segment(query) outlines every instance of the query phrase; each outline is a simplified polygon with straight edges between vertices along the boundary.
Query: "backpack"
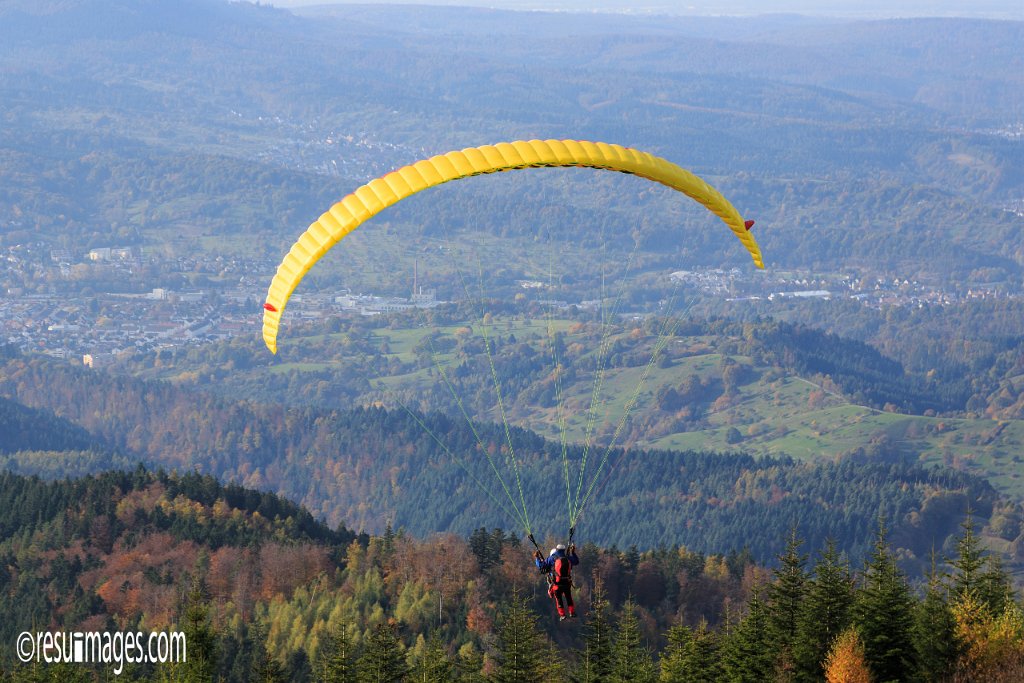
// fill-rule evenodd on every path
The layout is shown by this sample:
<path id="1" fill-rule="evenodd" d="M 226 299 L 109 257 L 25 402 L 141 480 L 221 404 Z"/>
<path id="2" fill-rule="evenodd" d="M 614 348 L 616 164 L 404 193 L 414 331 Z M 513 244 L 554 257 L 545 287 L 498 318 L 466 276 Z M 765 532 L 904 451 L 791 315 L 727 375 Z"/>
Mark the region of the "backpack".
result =
<path id="1" fill-rule="evenodd" d="M 571 585 L 571 563 L 568 557 L 563 555 L 555 560 L 553 571 L 553 581 L 558 584 L 563 585 Z"/>

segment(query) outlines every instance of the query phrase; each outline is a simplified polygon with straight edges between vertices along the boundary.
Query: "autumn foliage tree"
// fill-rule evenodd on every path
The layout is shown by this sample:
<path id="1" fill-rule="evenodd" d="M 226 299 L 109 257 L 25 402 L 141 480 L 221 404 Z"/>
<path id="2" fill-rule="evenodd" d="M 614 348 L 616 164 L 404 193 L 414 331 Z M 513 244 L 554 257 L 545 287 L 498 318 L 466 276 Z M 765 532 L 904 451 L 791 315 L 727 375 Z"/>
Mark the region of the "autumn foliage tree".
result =
<path id="1" fill-rule="evenodd" d="M 825 661 L 825 678 L 828 683 L 873 683 L 873 679 L 866 662 L 864 646 L 856 630 L 852 628 L 843 632 L 835 641 Z"/>
<path id="2" fill-rule="evenodd" d="M 989 683 L 1007 683 L 1024 680 L 1024 613 L 1017 604 L 1011 603 L 998 615 L 991 613 L 984 603 L 967 594 L 954 604 L 953 611 L 956 622 L 956 634 L 965 651 L 958 661 L 957 680 L 970 681 L 985 681 Z"/>

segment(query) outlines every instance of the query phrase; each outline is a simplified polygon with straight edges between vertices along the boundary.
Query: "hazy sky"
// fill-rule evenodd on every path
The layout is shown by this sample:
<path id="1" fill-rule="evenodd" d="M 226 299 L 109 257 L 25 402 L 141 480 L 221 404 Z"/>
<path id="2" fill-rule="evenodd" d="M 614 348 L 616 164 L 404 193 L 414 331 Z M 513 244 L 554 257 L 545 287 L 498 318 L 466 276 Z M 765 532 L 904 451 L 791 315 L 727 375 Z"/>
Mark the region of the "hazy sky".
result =
<path id="1" fill-rule="evenodd" d="M 728 0 L 269 0 L 266 4 L 288 7 L 333 4 L 410 4 L 485 7 L 506 9 L 628 12 L 633 13 L 716 15 L 751 15 L 782 12 L 815 15 L 868 18 L 951 16 L 1024 20 L 1024 2 L 1019 0 Z"/>

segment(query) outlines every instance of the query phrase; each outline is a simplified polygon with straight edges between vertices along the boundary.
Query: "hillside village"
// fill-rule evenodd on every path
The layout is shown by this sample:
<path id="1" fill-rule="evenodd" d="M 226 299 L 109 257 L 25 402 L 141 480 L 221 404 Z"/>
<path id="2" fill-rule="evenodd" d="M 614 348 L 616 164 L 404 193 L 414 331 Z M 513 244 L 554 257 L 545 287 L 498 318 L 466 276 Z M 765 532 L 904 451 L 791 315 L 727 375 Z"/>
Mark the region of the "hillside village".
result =
<path id="1" fill-rule="evenodd" d="M 262 297 L 275 269 L 272 259 L 206 255 L 168 259 L 136 247 L 112 245 L 77 252 L 70 249 L 51 249 L 42 243 L 7 245 L 0 253 L 3 265 L 0 297 L 6 312 L 0 320 L 0 340 L 18 347 L 96 365 L 111 363 L 120 353 L 135 353 L 244 335 L 259 336 Z M 850 298 L 872 307 L 895 306 L 949 305 L 968 299 L 1018 297 L 1022 293 L 991 285 L 946 289 L 890 275 L 841 274 L 819 275 L 798 272 L 756 273 L 710 268 L 695 268 L 665 274 L 691 293 L 728 301 L 779 301 L 803 298 L 831 299 Z M 328 316 L 375 315 L 415 308 L 430 308 L 444 303 L 434 290 L 415 285 L 408 296 L 387 296 L 368 292 L 300 293 L 292 298 L 289 315 L 319 320 Z M 596 302 L 552 300 L 541 283 L 520 281 L 518 287 L 539 305 L 593 307 Z"/>

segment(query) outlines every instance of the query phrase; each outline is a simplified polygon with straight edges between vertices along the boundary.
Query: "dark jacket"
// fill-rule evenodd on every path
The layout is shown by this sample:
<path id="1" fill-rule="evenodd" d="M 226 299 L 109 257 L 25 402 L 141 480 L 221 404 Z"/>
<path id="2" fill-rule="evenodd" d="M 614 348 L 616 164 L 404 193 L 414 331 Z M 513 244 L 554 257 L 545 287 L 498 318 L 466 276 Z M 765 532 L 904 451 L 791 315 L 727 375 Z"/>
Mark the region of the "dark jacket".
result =
<path id="1" fill-rule="evenodd" d="M 535 558 L 535 564 L 541 571 L 546 573 L 554 570 L 556 560 L 567 557 L 571 566 L 577 566 L 579 563 L 579 559 L 575 551 L 567 555 L 565 551 L 555 551 L 557 552 L 549 556 L 546 560 Z"/>

